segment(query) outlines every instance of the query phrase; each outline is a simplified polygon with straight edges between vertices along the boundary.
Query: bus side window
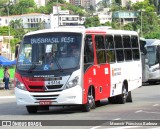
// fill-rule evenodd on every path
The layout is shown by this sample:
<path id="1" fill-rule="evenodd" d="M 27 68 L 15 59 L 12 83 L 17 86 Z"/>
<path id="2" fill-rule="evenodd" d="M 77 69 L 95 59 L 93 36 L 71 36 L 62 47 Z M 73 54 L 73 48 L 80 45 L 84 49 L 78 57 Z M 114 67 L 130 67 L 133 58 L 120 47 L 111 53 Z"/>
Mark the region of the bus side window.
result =
<path id="1" fill-rule="evenodd" d="M 106 63 L 106 56 L 104 42 L 104 36 L 102 35 L 95 35 L 96 49 L 97 58 L 97 62 L 98 64 L 105 63 Z"/>
<path id="2" fill-rule="evenodd" d="M 84 51 L 84 63 L 90 63 L 94 61 L 94 57 L 93 50 L 92 40 L 91 37 L 86 37 Z"/>
<path id="3" fill-rule="evenodd" d="M 132 59 L 132 54 L 131 45 L 130 36 L 128 35 L 123 35 L 123 40 L 124 52 L 124 56 L 126 61 L 131 61 Z"/>
<path id="4" fill-rule="evenodd" d="M 132 46 L 133 58 L 135 60 L 139 60 L 140 58 L 140 54 L 138 41 L 138 37 L 136 36 L 131 36 L 131 42 Z"/>
<path id="5" fill-rule="evenodd" d="M 116 54 L 116 58 L 118 62 L 120 61 L 124 61 L 124 54 L 123 50 L 122 39 L 121 35 L 116 35 L 114 36 L 115 44 Z"/>
<path id="6" fill-rule="evenodd" d="M 115 58 L 116 60 L 115 55 L 114 43 L 113 36 L 111 35 L 106 35 L 105 38 L 106 54 L 107 58 L 106 56 L 106 62 L 108 63 L 113 62 L 111 63 L 115 62 Z"/>

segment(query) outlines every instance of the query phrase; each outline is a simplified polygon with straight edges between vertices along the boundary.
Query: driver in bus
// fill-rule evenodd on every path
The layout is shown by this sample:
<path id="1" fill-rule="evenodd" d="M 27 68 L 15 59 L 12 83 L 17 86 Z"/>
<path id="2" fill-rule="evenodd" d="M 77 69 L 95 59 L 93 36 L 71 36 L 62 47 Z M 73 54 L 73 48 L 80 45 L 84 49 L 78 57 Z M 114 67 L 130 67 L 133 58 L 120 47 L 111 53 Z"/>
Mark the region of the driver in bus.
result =
<path id="1" fill-rule="evenodd" d="M 53 54 L 54 53 L 50 52 L 48 53 L 47 53 L 46 57 L 46 61 L 45 61 L 47 66 L 49 69 L 53 69 L 53 65 L 54 59 L 53 58 Z"/>
<path id="2" fill-rule="evenodd" d="M 77 44 L 73 44 L 70 46 L 70 50 L 69 55 L 71 55 L 75 57 L 78 57 L 80 53 L 78 47 L 78 45 Z"/>

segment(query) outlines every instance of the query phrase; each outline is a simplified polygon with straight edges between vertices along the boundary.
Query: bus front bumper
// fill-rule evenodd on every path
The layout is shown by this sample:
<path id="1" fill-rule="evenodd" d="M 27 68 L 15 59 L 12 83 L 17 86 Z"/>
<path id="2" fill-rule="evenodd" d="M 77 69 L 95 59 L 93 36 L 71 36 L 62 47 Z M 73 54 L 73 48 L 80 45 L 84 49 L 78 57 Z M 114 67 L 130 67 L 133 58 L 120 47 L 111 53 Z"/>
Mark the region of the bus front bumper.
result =
<path id="1" fill-rule="evenodd" d="M 55 92 L 31 92 L 22 90 L 18 88 L 15 88 L 15 92 L 17 104 L 20 105 L 51 105 L 69 105 L 82 104 L 82 90 L 81 86 L 77 86 L 61 91 Z"/>

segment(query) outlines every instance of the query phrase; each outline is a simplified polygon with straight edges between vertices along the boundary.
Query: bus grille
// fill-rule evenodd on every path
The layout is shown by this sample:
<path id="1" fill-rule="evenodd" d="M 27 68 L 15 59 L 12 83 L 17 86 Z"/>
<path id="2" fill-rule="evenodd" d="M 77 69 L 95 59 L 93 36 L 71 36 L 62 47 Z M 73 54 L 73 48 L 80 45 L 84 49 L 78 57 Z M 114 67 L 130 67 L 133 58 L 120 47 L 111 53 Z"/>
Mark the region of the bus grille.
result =
<path id="1" fill-rule="evenodd" d="M 43 86 L 29 86 L 30 89 L 38 89 L 42 90 L 43 88 Z"/>
<path id="2" fill-rule="evenodd" d="M 51 90 L 52 89 L 58 89 L 62 88 L 63 85 L 47 85 L 47 87 L 46 85 L 47 89 Z"/>
<path id="3" fill-rule="evenodd" d="M 37 100 L 55 100 L 58 96 L 59 95 L 31 95 Z"/>

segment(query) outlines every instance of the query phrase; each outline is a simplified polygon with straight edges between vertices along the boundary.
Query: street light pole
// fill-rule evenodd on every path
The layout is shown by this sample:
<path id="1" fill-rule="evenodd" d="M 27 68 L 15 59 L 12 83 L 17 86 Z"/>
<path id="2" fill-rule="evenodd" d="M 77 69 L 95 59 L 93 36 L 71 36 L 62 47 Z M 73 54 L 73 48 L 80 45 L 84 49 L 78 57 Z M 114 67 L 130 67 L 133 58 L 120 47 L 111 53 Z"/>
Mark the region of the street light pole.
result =
<path id="1" fill-rule="evenodd" d="M 142 21 L 143 23 L 142 14 L 142 9 L 141 11 L 141 37 L 143 37 L 143 32 L 142 27 L 143 29 L 142 25 L 143 27 Z"/>
<path id="2" fill-rule="evenodd" d="M 141 25 L 140 34 L 142 38 L 143 36 L 143 15 L 142 14 L 144 10 L 145 12 L 145 9 L 140 9 L 142 10 L 139 10 L 141 14 L 140 13 L 141 17 L 140 15 L 141 19 Z"/>
<path id="3" fill-rule="evenodd" d="M 59 26 L 59 11 L 58 4 L 58 0 L 57 1 L 57 10 L 58 22 L 58 28 Z"/>
<path id="4" fill-rule="evenodd" d="M 9 59 L 11 59 L 11 51 L 10 38 L 10 29 L 9 16 L 9 5 L 7 5 L 7 9 L 8 21 L 8 29 L 9 41 Z"/>

